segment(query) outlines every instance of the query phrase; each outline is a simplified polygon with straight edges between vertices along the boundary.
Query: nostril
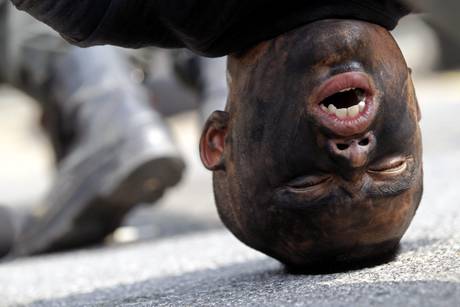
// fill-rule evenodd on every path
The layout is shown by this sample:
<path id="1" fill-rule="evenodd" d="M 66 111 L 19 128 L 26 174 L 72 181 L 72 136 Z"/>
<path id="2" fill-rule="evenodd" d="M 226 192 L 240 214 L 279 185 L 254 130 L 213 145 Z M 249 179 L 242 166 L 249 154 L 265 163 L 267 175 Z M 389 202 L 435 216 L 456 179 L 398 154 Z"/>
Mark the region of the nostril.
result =
<path id="1" fill-rule="evenodd" d="M 357 169 L 355 168 L 363 168 L 366 164 L 374 151 L 376 146 L 376 138 L 371 130 L 364 135 L 358 137 L 329 139 L 325 145 L 332 161 L 340 167 Z"/>
<path id="2" fill-rule="evenodd" d="M 365 146 L 369 145 L 370 141 L 369 142 L 369 138 L 365 138 L 361 140 L 361 142 L 360 140 L 358 144 L 361 146 Z"/>
<path id="3" fill-rule="evenodd" d="M 339 150 L 345 150 L 349 148 L 349 145 L 347 144 L 341 143 L 340 143 L 336 144 L 336 145 Z"/>

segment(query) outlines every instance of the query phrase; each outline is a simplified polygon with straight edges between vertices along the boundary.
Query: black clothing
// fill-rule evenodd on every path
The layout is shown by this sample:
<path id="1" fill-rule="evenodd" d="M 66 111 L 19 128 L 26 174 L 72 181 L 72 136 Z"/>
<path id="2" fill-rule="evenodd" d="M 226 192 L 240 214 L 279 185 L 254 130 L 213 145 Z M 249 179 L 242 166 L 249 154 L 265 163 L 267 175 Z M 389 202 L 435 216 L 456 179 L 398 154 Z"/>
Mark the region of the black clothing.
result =
<path id="1" fill-rule="evenodd" d="M 11 0 L 19 9 L 27 11 L 38 19 L 50 25 L 63 35 L 69 41 L 80 46 L 111 44 L 134 48 L 148 46 L 156 46 L 169 48 L 186 47 L 204 56 L 218 56 L 245 49 L 261 41 L 271 38 L 302 25 L 317 20 L 329 18 L 342 18 L 363 20 L 381 25 L 389 29 L 393 29 L 401 17 L 409 13 L 409 9 L 397 0 L 288 0 L 281 1 L 267 0 Z"/>

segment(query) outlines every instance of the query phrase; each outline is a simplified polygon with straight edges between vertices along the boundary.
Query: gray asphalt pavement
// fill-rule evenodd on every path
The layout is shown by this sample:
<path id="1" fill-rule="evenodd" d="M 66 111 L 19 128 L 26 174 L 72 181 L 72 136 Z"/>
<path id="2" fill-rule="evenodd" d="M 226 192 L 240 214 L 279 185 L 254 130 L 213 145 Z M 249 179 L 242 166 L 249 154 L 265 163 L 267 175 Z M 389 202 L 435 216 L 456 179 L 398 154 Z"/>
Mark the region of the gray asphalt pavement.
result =
<path id="1" fill-rule="evenodd" d="M 460 126 L 457 121 L 460 110 L 460 94 L 456 94 L 457 87 L 450 89 L 445 87 L 445 80 L 458 85 L 459 76 L 438 78 L 418 83 L 419 93 L 423 114 L 425 177 L 425 194 L 420 208 L 409 230 L 403 239 L 400 252 L 392 262 L 372 267 L 333 274 L 294 275 L 286 272 L 281 264 L 245 246 L 220 226 L 213 207 L 209 175 L 201 169 L 197 160 L 194 137 L 195 132 L 193 115 L 188 114 L 177 120 L 176 131 L 182 132 L 183 152 L 192 153 L 189 158 L 189 170 L 185 182 L 174 192 L 169 193 L 160 206 L 142 209 L 133 215 L 118 236 L 146 239 L 128 244 L 113 243 L 106 246 L 84 250 L 17 260 L 0 264 L 0 306 L 280 306 L 460 306 Z M 142 225 L 135 229 L 129 225 Z"/>

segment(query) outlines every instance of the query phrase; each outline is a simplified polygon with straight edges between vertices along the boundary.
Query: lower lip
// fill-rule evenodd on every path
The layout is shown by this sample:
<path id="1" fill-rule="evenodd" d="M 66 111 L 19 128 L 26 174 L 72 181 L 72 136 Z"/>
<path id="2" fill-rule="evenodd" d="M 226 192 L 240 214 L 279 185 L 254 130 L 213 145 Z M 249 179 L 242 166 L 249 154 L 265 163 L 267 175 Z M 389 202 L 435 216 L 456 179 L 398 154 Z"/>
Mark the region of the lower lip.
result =
<path id="1" fill-rule="evenodd" d="M 364 132 L 370 126 L 376 114 L 377 106 L 371 79 L 366 74 L 359 72 L 347 72 L 333 77 L 324 82 L 312 95 L 307 107 L 309 111 L 321 126 L 327 128 L 335 134 L 342 136 L 350 136 Z M 321 108 L 320 102 L 330 96 L 346 88 L 360 88 L 364 90 L 366 94 L 366 105 L 363 111 L 354 117 L 339 118 L 334 114 L 329 113 Z"/>

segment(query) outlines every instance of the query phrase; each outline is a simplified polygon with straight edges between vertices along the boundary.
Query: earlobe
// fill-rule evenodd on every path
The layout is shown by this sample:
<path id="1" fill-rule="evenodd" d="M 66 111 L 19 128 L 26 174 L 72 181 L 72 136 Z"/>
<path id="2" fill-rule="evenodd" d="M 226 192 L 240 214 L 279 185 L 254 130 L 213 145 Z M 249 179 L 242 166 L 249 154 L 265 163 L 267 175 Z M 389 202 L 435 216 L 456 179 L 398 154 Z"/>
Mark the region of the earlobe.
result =
<path id="1" fill-rule="evenodd" d="M 227 134 L 227 130 L 229 118 L 229 113 L 222 111 L 215 111 L 209 118 L 206 123 L 203 130 L 200 141 L 200 154 L 201 160 L 204 166 L 211 171 L 224 170 L 225 168 L 224 158 L 225 140 Z"/>

